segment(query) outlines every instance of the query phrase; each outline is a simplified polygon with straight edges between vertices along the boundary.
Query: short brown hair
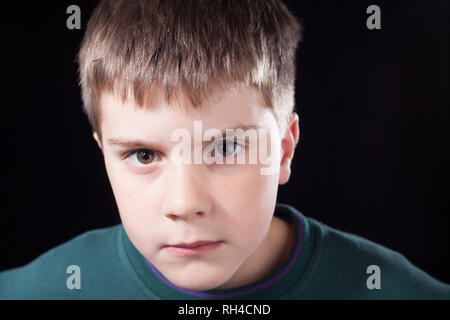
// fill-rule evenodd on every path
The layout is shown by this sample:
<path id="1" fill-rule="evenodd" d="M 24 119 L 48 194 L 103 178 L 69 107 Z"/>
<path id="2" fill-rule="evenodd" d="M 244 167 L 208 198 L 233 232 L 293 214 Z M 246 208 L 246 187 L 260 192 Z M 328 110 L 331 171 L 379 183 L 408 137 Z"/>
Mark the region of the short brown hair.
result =
<path id="1" fill-rule="evenodd" d="M 283 126 L 294 109 L 295 55 L 297 46 L 301 39 L 301 24 L 280 0 L 102 0 L 95 9 L 88 23 L 78 56 L 80 83 L 85 112 L 94 132 L 101 134 L 99 126 L 100 116 L 98 101 L 102 90 L 117 93 L 125 101 L 131 95 L 138 106 L 143 107 L 146 92 L 158 84 L 163 89 L 166 102 L 170 104 L 174 95 L 185 93 L 193 107 L 199 107 L 213 84 L 224 86 L 252 86 L 258 90 L 266 106 L 272 109 L 279 125 Z"/>

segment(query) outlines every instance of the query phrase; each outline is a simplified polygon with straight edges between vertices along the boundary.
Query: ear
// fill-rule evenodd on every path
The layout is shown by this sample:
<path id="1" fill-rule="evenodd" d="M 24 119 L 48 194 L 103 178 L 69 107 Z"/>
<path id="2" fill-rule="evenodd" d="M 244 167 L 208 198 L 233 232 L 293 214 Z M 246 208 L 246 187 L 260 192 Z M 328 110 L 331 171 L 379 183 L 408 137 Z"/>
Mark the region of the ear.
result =
<path id="1" fill-rule="evenodd" d="M 97 144 L 102 151 L 103 152 L 102 146 L 102 142 L 97 133 L 97 132 L 94 131 L 93 133 L 93 137 L 94 139 L 97 143 Z"/>
<path id="2" fill-rule="evenodd" d="M 299 118 L 297 113 L 293 112 L 290 119 L 287 127 L 281 141 L 282 155 L 280 166 L 279 184 L 281 185 L 287 183 L 290 177 L 291 172 L 291 168 L 290 168 L 296 145 L 299 139 Z"/>

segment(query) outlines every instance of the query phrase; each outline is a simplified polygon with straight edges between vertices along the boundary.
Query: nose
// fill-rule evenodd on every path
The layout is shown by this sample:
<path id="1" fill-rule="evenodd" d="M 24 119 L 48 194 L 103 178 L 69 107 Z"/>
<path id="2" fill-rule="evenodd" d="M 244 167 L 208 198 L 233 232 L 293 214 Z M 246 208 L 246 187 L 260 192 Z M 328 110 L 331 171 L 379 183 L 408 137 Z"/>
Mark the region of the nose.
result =
<path id="1" fill-rule="evenodd" d="M 197 168 L 192 164 L 181 164 L 175 166 L 175 167 L 167 181 L 167 188 L 164 196 L 163 207 L 163 211 L 166 217 L 171 220 L 176 221 L 179 219 L 188 220 L 194 217 L 202 217 L 210 213 L 211 207 L 211 199 L 209 195 L 205 179 L 202 176 L 200 172 L 201 168 Z"/>

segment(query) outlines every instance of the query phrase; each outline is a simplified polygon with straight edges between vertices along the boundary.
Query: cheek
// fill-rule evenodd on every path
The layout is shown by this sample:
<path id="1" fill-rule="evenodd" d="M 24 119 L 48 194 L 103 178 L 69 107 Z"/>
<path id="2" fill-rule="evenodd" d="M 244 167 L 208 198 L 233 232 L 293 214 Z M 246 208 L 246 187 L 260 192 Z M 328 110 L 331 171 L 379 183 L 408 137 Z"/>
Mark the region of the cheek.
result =
<path id="1" fill-rule="evenodd" d="M 123 165 L 117 161 L 111 161 L 105 156 L 105 164 L 108 176 L 121 219 L 125 227 L 138 231 L 141 229 L 148 231 L 148 227 L 152 225 L 151 221 L 152 216 L 147 213 L 154 212 L 158 212 L 156 208 L 158 196 L 154 191 L 159 190 L 147 180 L 134 174 Z"/>
<path id="2" fill-rule="evenodd" d="M 259 166 L 255 166 L 249 170 L 242 170 L 241 174 L 233 177 L 223 184 L 219 194 L 224 195 L 220 201 L 224 211 L 232 215 L 230 223 L 232 224 L 231 232 L 244 242 L 251 246 L 256 241 L 260 241 L 269 227 L 272 220 L 274 210 L 276 202 L 277 189 L 278 185 L 276 176 L 269 176 L 259 175 Z"/>
<path id="3" fill-rule="evenodd" d="M 134 198 L 136 195 L 136 191 L 131 182 L 131 177 L 123 172 L 122 165 L 118 161 L 112 160 L 105 156 L 105 165 L 107 173 L 111 186 L 118 207 L 121 214 L 123 210 L 127 210 L 128 207 L 134 203 Z"/>

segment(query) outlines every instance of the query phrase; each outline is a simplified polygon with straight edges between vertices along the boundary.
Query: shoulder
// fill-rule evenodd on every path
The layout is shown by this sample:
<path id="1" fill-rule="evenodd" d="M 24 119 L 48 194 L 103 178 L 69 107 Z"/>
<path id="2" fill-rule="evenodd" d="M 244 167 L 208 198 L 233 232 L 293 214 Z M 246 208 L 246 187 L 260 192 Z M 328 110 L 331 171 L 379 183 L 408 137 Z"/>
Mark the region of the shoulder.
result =
<path id="1" fill-rule="evenodd" d="M 67 278 L 76 270 L 89 270 L 91 275 L 101 272 L 102 267 L 106 267 L 111 260 L 116 258 L 117 239 L 121 226 L 121 224 L 113 227 L 93 230 L 84 233 L 44 253 L 28 264 L 24 266 L 13 269 L 0 272 L 0 299 L 48 299 L 71 298 L 73 292 L 67 289 Z"/>
<path id="2" fill-rule="evenodd" d="M 411 263 L 405 256 L 398 252 L 360 236 L 333 228 L 312 218 L 307 218 L 315 238 L 316 246 L 319 256 L 316 272 L 320 274 L 324 282 L 328 281 L 332 288 L 331 291 L 340 295 L 345 291 L 344 297 L 359 299 L 450 299 L 450 286 L 434 278 Z"/>

